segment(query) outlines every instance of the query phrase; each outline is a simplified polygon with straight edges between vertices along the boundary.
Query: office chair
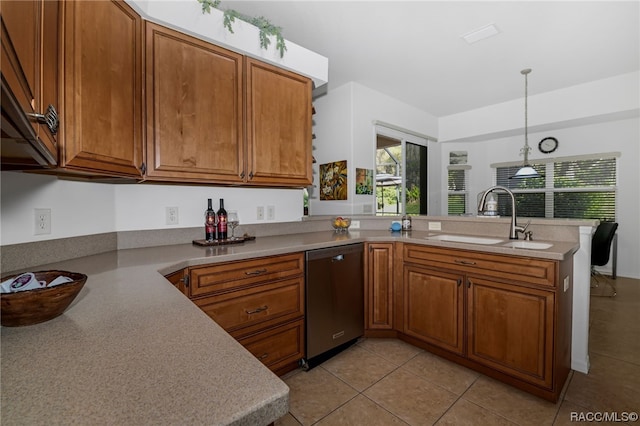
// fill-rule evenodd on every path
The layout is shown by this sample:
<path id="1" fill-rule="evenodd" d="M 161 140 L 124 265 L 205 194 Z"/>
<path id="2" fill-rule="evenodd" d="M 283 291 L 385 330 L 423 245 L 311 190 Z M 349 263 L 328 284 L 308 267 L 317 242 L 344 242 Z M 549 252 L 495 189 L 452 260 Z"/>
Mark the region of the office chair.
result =
<path id="1" fill-rule="evenodd" d="M 614 293 L 610 295 L 602 295 L 592 294 L 595 296 L 603 296 L 612 297 L 617 294 L 617 290 L 613 281 L 604 275 L 594 269 L 597 266 L 604 266 L 609 262 L 612 242 L 619 224 L 615 222 L 601 222 L 598 226 L 592 238 L 591 261 L 591 276 L 595 283 L 592 287 L 599 287 L 600 282 L 603 281 L 610 286 Z"/>

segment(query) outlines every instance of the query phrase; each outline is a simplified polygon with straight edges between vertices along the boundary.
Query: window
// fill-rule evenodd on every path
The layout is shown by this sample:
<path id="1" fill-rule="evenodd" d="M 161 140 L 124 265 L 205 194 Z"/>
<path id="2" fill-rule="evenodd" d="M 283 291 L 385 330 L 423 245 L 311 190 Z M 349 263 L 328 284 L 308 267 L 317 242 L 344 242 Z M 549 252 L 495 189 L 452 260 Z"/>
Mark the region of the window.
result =
<path id="1" fill-rule="evenodd" d="M 516 199 L 518 215 L 524 217 L 572 218 L 589 219 L 598 219 L 604 221 L 615 221 L 617 181 L 617 152 L 599 155 L 552 159 L 546 163 L 531 164 L 543 175 L 539 178 L 519 179 L 509 179 L 519 167 L 519 165 L 500 166 L 496 167 L 496 183 L 512 190 Z M 500 215 L 510 215 L 511 211 L 507 193 L 498 193 Z"/>
<path id="2" fill-rule="evenodd" d="M 427 140 L 421 137 L 378 125 L 376 129 L 376 211 L 377 215 L 396 215 L 400 214 L 423 215 L 427 214 Z"/>
<path id="3" fill-rule="evenodd" d="M 468 167 L 462 166 L 449 166 L 448 173 L 448 215 L 461 215 L 466 213 L 468 193 L 467 190 L 467 171 Z"/>

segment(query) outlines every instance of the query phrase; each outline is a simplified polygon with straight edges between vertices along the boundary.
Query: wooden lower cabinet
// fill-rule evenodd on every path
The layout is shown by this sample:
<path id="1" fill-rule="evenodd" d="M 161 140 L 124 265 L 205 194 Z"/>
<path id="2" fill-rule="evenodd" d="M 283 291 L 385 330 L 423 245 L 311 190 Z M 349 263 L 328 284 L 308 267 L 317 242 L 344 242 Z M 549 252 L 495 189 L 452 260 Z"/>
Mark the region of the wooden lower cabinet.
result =
<path id="1" fill-rule="evenodd" d="M 468 291 L 467 296 L 468 314 L 467 318 L 468 328 L 468 358 L 484 365 L 546 388 L 551 388 L 553 376 L 554 320 L 555 295 L 553 291 L 524 287 L 473 276 L 468 277 Z"/>
<path id="2" fill-rule="evenodd" d="M 305 306 L 304 253 L 293 253 L 284 255 L 250 259 L 188 268 L 187 278 L 187 294 L 195 304 L 242 344 L 276 374 L 282 375 L 298 367 L 298 363 L 305 355 L 305 330 L 304 326 Z M 173 277 L 174 281 L 179 283 L 179 277 Z"/>
<path id="3" fill-rule="evenodd" d="M 404 310 L 403 333 L 420 339 L 458 354 L 463 354 L 464 348 L 464 292 L 462 284 L 464 277 L 459 274 L 440 271 L 413 265 L 406 265 L 404 269 L 404 277 L 403 282 Z"/>
<path id="4" fill-rule="evenodd" d="M 553 401 L 557 400 L 570 370 L 572 293 L 559 284 L 572 277 L 572 259 L 559 261 L 500 255 L 408 244 L 403 244 L 403 259 L 402 301 L 396 301 L 396 309 L 401 310 L 403 319 L 399 337 L 411 343 L 543 398 Z"/>
<path id="5" fill-rule="evenodd" d="M 393 294 L 394 270 L 394 243 L 367 243 L 365 246 L 365 324 L 366 330 L 393 330 L 394 326 L 393 316 L 394 314 L 393 303 L 394 299 Z"/>
<path id="6" fill-rule="evenodd" d="M 170 282 L 183 294 L 188 295 L 186 283 L 188 281 L 184 278 L 188 275 L 188 269 L 182 269 L 165 276 L 166 279 Z"/>
<path id="7" fill-rule="evenodd" d="M 238 340 L 242 345 L 275 373 L 281 375 L 290 371 L 298 365 L 298 361 L 304 357 L 304 320 L 298 320 L 293 322 L 281 325 Z"/>
<path id="8" fill-rule="evenodd" d="M 269 282 L 256 286 L 244 289 L 240 289 L 226 293 L 202 298 L 195 299 L 192 301 L 234 337 L 240 337 L 286 321 L 299 318 L 304 316 L 304 279 L 300 277 L 292 279 L 274 282 Z"/>

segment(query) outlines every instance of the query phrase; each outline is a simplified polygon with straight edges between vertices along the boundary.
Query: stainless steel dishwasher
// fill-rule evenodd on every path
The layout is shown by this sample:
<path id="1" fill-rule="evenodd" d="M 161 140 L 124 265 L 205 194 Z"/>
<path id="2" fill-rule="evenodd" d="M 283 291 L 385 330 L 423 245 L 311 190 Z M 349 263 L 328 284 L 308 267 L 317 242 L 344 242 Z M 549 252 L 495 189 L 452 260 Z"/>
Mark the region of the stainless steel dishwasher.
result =
<path id="1" fill-rule="evenodd" d="M 364 332 L 364 298 L 363 243 L 346 245 L 324 249 L 306 251 L 306 359 L 300 363 L 304 369 L 312 368 L 354 343 Z"/>

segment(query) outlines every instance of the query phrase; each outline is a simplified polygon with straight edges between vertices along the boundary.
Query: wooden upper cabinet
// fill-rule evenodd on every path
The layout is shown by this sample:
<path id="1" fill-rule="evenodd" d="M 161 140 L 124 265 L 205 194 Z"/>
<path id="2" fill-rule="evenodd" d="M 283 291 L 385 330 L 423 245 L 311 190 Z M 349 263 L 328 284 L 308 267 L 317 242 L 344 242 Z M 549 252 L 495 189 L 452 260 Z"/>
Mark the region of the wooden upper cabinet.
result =
<path id="1" fill-rule="evenodd" d="M 27 1 L 23 0 L 15 1 L 3 0 L 1 5 L 2 37 L 2 56 L 0 61 L 3 79 L 3 86 L 7 85 L 13 96 L 11 100 L 3 94 L 3 102 L 16 102 L 16 110 L 23 111 L 28 114 L 48 114 L 51 127 L 32 118 L 27 124 L 25 117 L 11 114 L 7 116 L 3 113 L 3 139 L 6 135 L 10 140 L 19 134 L 26 136 L 20 129 L 31 127 L 29 144 L 35 149 L 25 149 L 25 144 L 3 143 L 3 164 L 29 165 L 27 164 L 56 165 L 58 157 L 58 150 L 56 137 L 57 125 L 55 118 L 59 116 L 58 93 L 58 59 L 59 55 L 58 34 L 59 2 L 55 1 Z"/>
<path id="2" fill-rule="evenodd" d="M 24 111 L 31 113 L 35 112 L 35 100 L 39 95 L 39 87 L 38 83 L 39 71 L 40 34 L 41 24 L 41 1 L 7 1 L 3 0 L 1 5 L 2 31 L 2 74 L 9 84 L 17 100 Z"/>
<path id="3" fill-rule="evenodd" d="M 146 24 L 146 85 L 147 133 L 146 137 L 147 175 L 150 179 L 185 181 L 213 181 L 223 183 L 239 183 L 243 181 L 244 155 L 242 102 L 243 84 L 242 78 L 243 56 L 176 31 L 148 22 Z"/>
<path id="4" fill-rule="evenodd" d="M 142 19 L 125 1 L 63 1 L 61 26 L 63 43 L 62 64 L 63 88 L 61 140 L 61 164 L 64 168 L 116 176 L 140 177 L 142 161 Z"/>
<path id="5" fill-rule="evenodd" d="M 312 182 L 312 169 L 311 117 L 312 101 L 311 96 L 312 84 L 310 79 L 282 69 L 250 58 L 246 58 L 246 100 L 247 104 L 246 131 L 247 144 L 249 152 L 247 174 L 247 182 L 256 185 L 285 186 L 309 186 Z"/>

